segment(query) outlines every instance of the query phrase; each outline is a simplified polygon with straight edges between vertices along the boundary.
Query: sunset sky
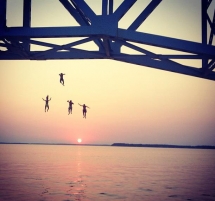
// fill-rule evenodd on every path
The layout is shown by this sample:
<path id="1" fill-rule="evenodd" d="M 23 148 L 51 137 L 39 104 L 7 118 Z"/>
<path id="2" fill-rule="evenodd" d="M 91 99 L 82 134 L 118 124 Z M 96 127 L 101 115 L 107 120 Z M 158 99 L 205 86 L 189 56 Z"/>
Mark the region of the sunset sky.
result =
<path id="1" fill-rule="evenodd" d="M 36 61 L 18 61 L 0 60 L 0 88 L 1 92 L 0 105 L 0 142 L 27 142 L 60 143 L 76 143 L 79 137 L 84 144 L 110 144 L 117 142 L 151 144 L 211 145 L 215 145 L 215 82 L 207 80 L 130 64 L 109 60 L 58 60 Z M 201 0 L 163 0 L 157 8 L 138 29 L 138 31 L 198 42 L 201 42 Z M 78 26 L 59 1 L 41 0 L 32 0 L 32 27 L 57 26 Z M 22 0 L 8 0 L 7 21 L 7 26 L 22 26 Z M 139 0 L 119 23 L 119 28 L 127 28 L 151 0 Z M 101 0 L 86 0 L 97 15 L 101 14 Z M 48 95 L 51 97 L 49 113 L 44 112 L 45 103 L 42 99 Z M 86 120 L 82 115 L 82 108 L 77 103 L 89 105 Z M 173 52 L 158 48 L 146 47 L 151 51 L 164 54 Z M 68 115 L 68 99 L 74 102 L 72 115 Z M 65 87 L 59 83 L 59 73 L 65 73 Z M 199 67 L 201 63 L 200 61 L 183 61 L 187 64 Z M 84 46 L 87 50 L 96 49 L 95 44 L 91 43 Z M 58 40 L 51 39 L 60 44 L 66 43 L 72 39 Z M 213 15 L 215 4 L 214 0 L 209 10 L 210 14 Z M 114 11 L 119 5 L 122 0 L 116 0 L 114 4 Z M 124 53 L 131 51 L 124 48 Z"/>

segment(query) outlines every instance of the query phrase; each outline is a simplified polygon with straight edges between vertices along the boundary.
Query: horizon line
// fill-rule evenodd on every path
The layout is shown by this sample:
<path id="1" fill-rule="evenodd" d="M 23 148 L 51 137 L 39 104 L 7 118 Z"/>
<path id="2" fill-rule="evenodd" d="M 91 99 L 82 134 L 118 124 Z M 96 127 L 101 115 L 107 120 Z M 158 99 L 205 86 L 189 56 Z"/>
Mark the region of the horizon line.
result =
<path id="1" fill-rule="evenodd" d="M 0 142 L 0 144 L 18 144 L 41 145 L 67 145 L 84 146 L 106 146 L 129 147 L 142 147 L 167 148 L 211 148 L 215 149 L 215 145 L 183 145 L 165 144 L 149 144 L 131 143 L 118 143 L 106 144 L 102 143 L 92 144 L 74 143 L 57 143 L 39 142 Z"/>

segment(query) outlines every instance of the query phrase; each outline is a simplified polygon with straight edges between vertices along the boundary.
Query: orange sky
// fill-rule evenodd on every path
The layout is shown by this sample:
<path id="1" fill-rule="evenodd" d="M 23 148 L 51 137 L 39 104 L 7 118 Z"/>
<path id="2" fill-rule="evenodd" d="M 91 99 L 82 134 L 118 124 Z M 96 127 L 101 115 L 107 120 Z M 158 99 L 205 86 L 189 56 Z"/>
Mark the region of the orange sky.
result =
<path id="1" fill-rule="evenodd" d="M 215 145 L 215 128 L 214 124 L 215 116 L 214 108 L 215 96 L 215 82 L 211 81 L 149 68 L 110 60 L 57 60 L 55 61 L 0 61 L 0 88 L 1 92 L 0 105 L 0 141 L 7 142 L 49 142 L 76 143 L 78 138 L 82 138 L 82 143 L 99 143 L 110 144 L 115 142 L 163 144 L 175 144 L 198 145 L 202 144 Z M 139 30 L 146 32 L 200 42 L 201 38 L 200 13 L 200 1 L 193 0 L 188 2 L 184 0 L 177 4 L 176 1 L 167 0 L 162 2 L 155 11 Z M 62 26 L 73 25 L 73 21 L 64 19 L 72 19 L 57 0 L 47 14 L 46 9 L 49 1 L 39 1 L 33 1 L 32 18 L 32 26 L 53 26 L 61 24 Z M 21 20 L 21 1 L 16 0 L 16 7 L 13 1 L 8 1 L 8 16 L 7 23 L 11 26 L 18 26 Z M 42 99 L 48 95 L 51 97 L 49 113 L 44 113 L 44 107 L 45 103 Z M 82 116 L 82 109 L 77 103 L 89 105 L 86 120 Z M 74 102 L 72 115 L 67 115 L 68 103 L 70 99 Z M 139 3 L 128 13 L 132 16 L 141 11 Z M 65 87 L 59 83 L 59 76 L 60 72 L 65 73 Z M 130 18 L 126 17 L 119 22 L 119 27 L 126 27 L 126 22 L 129 23 Z M 166 53 L 166 50 L 148 47 L 150 51 Z M 101 8 L 96 3 L 92 7 L 98 15 Z M 198 66 L 200 61 L 185 61 L 189 64 Z M 86 50 L 96 48 L 90 43 L 85 46 Z M 69 39 L 57 41 L 62 44 Z M 125 47 L 123 52 L 130 52 Z M 150 1 L 143 1 L 146 5 Z M 38 17 L 37 10 L 41 10 Z M 122 1 L 116 1 L 116 5 Z"/>

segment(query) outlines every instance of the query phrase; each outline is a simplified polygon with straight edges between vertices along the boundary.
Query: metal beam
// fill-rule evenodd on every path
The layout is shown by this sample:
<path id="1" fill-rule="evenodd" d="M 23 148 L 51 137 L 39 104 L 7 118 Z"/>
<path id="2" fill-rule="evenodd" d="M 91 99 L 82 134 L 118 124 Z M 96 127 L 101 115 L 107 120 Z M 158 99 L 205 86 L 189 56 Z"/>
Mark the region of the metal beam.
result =
<path id="1" fill-rule="evenodd" d="M 212 1 L 213 0 L 208 0 L 207 6 L 207 10 L 208 9 Z"/>
<path id="2" fill-rule="evenodd" d="M 78 10 L 75 9 L 68 0 L 59 0 L 61 3 L 65 8 L 77 22 L 80 25 L 84 25 L 82 26 L 89 25 L 90 25 L 89 21 L 81 15 L 78 11 Z"/>
<path id="3" fill-rule="evenodd" d="M 114 16 L 117 21 L 119 21 L 126 13 L 133 5 L 137 0 L 124 0 L 122 3 L 117 9 L 114 13 Z"/>
<path id="4" fill-rule="evenodd" d="M 80 12 L 92 23 L 96 16 L 96 15 L 93 11 L 84 0 L 70 0 L 75 6 L 79 11 Z M 79 9 L 80 8 L 82 9 Z"/>
<path id="5" fill-rule="evenodd" d="M 109 0 L 109 15 L 113 14 L 113 0 Z"/>
<path id="6" fill-rule="evenodd" d="M 175 65 L 171 64 L 171 65 L 168 63 L 164 61 L 155 60 L 148 57 L 137 56 L 131 55 L 117 55 L 119 56 L 114 56 L 114 60 L 130 63 L 153 68 L 163 70 L 181 74 L 188 75 L 200 78 L 203 78 L 211 80 L 215 80 L 215 72 L 211 72 L 213 73 L 207 75 L 203 75 L 201 69 L 197 69 L 192 67 L 180 65 L 177 65 L 175 62 Z"/>
<path id="7" fill-rule="evenodd" d="M 24 9 L 23 16 L 23 27 L 27 27 L 27 28 L 31 27 L 31 0 L 24 0 L 23 11 Z M 24 49 L 28 52 L 30 51 L 30 45 L 29 41 L 26 40 L 23 44 Z M 27 39 L 30 40 L 30 39 L 31 38 Z"/>
<path id="8" fill-rule="evenodd" d="M 60 50 L 70 50 L 71 48 L 71 47 L 82 44 L 86 43 L 93 40 L 93 38 L 86 38 L 81 40 L 80 40 L 70 43 L 63 45 L 54 45 L 53 48 L 45 51 L 41 51 L 40 53 L 34 54 L 33 53 L 34 58 L 37 58 L 41 56 L 42 55 L 44 55 L 56 52 Z"/>
<path id="9" fill-rule="evenodd" d="M 34 27 L 30 28 L 20 27 L 12 27 L 8 28 L 5 30 L 0 30 L 0 38 L 3 37 L 26 38 L 26 37 L 35 38 L 52 38 L 71 37 L 90 37 L 91 35 L 95 35 L 104 34 L 104 32 L 102 32 L 102 30 L 95 29 L 91 26 L 76 26 L 72 27 Z"/>
<path id="10" fill-rule="evenodd" d="M 207 44 L 207 14 L 208 2 L 204 0 L 201 1 L 202 6 L 201 4 L 202 10 L 202 44 L 205 45 Z M 204 70 L 207 66 L 208 60 L 206 59 L 202 59 L 202 67 Z"/>
<path id="11" fill-rule="evenodd" d="M 150 3 L 137 18 L 129 27 L 128 29 L 130 30 L 134 30 L 138 29 L 138 28 L 146 19 L 153 11 L 160 3 L 163 0 L 152 0 Z"/>
<path id="12" fill-rule="evenodd" d="M 214 9 L 213 21 L 211 26 L 211 30 L 209 39 L 209 43 L 211 46 L 213 42 L 213 38 L 215 34 L 215 11 Z"/>
<path id="13" fill-rule="evenodd" d="M 23 9 L 24 10 L 23 15 L 23 27 L 31 27 L 31 0 L 24 0 Z"/>
<path id="14" fill-rule="evenodd" d="M 215 46 L 212 46 L 204 44 L 178 39 L 161 36 L 150 34 L 133 31 L 121 29 L 118 29 L 118 38 L 133 42 L 159 47 L 186 52 L 190 53 L 206 55 L 211 55 L 213 58 L 215 55 Z"/>
<path id="15" fill-rule="evenodd" d="M 95 52 L 91 51 L 81 50 L 73 48 L 71 48 L 70 51 L 54 52 L 48 53 L 44 55 L 40 55 L 40 57 L 35 57 L 33 56 L 42 52 L 38 51 L 37 51 L 31 54 L 28 59 L 31 60 L 50 60 L 69 59 L 103 59 L 105 58 L 103 53 Z M 0 54 L 0 60 L 4 59 L 5 60 L 10 60 L 11 56 L 13 57 L 13 60 L 26 60 L 26 58 L 12 52 L 9 54 L 4 52 Z"/>
<path id="16" fill-rule="evenodd" d="M 5 28 L 6 26 L 6 0 L 1 0 L 0 3 L 0 30 Z"/>
<path id="17" fill-rule="evenodd" d="M 107 15 L 108 13 L 107 12 L 108 4 L 108 0 L 103 0 L 102 3 L 102 15 Z"/>
<path id="18" fill-rule="evenodd" d="M 77 22 L 79 25 L 84 26 L 90 26 L 90 24 L 88 20 L 77 10 L 67 1 L 69 0 L 59 0 L 62 4 L 73 17 Z M 102 44 L 102 41 L 100 40 L 94 40 L 95 44 L 99 47 L 100 51 L 103 47 Z"/>
<path id="19" fill-rule="evenodd" d="M 138 43 L 150 45 L 158 47 L 166 48 L 190 53 L 198 54 L 215 56 L 215 46 L 188 41 L 161 36 L 150 34 L 133 31 L 121 29 L 118 28 L 117 35 L 109 34 L 102 29 L 96 29 L 91 26 L 83 26 L 79 27 L 58 27 L 40 28 L 36 27 L 32 28 L 22 28 L 18 27 L 14 28 L 9 28 L 5 31 L 0 31 L 0 37 L 12 37 L 16 38 L 18 37 L 43 38 L 66 37 L 82 37 L 99 36 L 106 35 L 110 37 L 114 40 L 114 38 Z"/>
<path id="20" fill-rule="evenodd" d="M 105 50 L 106 56 L 109 57 L 110 57 L 111 53 L 110 54 L 111 51 L 110 42 L 108 38 L 107 37 L 103 37 L 103 42 Z"/>

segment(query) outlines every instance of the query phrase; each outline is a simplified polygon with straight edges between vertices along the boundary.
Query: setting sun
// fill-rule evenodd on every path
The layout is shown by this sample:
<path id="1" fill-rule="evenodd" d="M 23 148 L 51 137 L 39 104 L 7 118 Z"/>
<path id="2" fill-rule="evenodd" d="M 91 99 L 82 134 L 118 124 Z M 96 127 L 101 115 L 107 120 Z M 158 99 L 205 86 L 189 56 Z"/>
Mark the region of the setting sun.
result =
<path id="1" fill-rule="evenodd" d="M 77 140 L 78 143 L 81 143 L 82 141 L 81 137 L 80 139 L 79 137 Z"/>

